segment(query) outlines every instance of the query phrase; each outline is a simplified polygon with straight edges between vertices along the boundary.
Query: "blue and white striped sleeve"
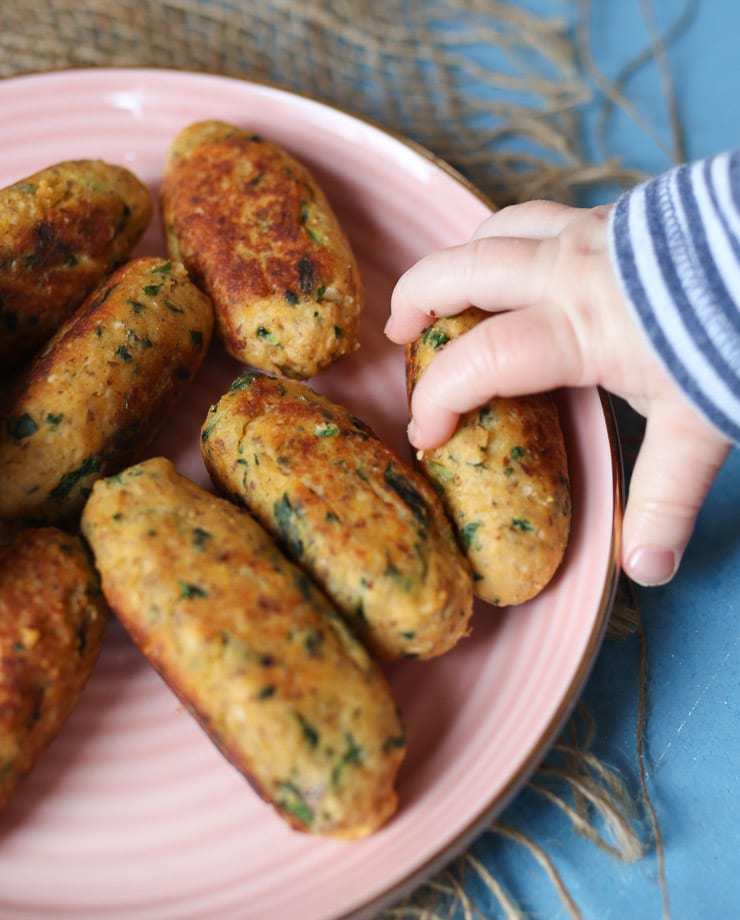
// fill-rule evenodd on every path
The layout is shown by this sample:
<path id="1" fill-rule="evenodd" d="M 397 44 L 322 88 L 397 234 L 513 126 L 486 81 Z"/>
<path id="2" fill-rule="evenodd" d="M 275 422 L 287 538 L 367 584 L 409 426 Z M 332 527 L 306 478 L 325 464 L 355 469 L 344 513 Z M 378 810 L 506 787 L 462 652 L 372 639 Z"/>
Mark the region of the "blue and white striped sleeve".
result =
<path id="1" fill-rule="evenodd" d="M 622 195 L 611 210 L 609 220 L 610 255 L 628 301 L 667 371 L 699 411 L 729 440 L 740 444 L 740 149 L 674 168 Z"/>

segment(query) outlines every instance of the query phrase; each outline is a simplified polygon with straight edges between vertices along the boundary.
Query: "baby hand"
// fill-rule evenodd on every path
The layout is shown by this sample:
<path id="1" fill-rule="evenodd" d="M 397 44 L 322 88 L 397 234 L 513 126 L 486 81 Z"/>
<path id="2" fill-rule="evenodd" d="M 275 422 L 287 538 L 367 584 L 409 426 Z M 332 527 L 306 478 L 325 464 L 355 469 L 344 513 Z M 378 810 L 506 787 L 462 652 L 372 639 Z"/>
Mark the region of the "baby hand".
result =
<path id="1" fill-rule="evenodd" d="M 497 396 L 523 395 L 564 386 L 601 386 L 624 399 L 647 420 L 644 438 L 634 466 L 623 524 L 622 567 L 638 584 L 655 585 L 669 581 L 677 569 L 704 498 L 728 452 L 730 444 L 696 412 L 660 364 L 624 296 L 609 257 L 607 237 L 608 207 L 581 209 L 546 201 L 534 201 L 502 209 L 485 220 L 468 243 L 428 255 L 400 277 L 393 294 L 386 335 L 400 345 L 415 339 L 437 316 L 453 315 L 474 304 L 493 315 L 444 348 L 421 377 L 412 395 L 409 437 L 414 446 L 424 449 L 444 443 L 454 431 L 459 415 Z"/>

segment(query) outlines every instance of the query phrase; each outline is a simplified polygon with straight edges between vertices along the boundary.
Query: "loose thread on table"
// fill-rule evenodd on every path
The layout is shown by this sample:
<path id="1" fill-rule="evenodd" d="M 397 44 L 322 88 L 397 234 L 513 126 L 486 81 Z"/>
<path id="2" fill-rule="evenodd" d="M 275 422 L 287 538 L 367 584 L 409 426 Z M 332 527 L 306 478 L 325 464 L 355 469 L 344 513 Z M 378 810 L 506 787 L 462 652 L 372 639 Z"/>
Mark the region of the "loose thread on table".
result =
<path id="1" fill-rule="evenodd" d="M 698 8 L 698 0 L 689 0 L 672 24 L 661 34 L 654 23 L 654 15 L 643 12 L 643 17 L 646 21 L 651 20 L 650 28 L 653 33 L 653 39 L 648 46 L 626 63 L 610 81 L 616 92 L 623 99 L 625 86 L 632 77 L 647 65 L 656 59 L 656 47 L 661 49 L 661 65 L 666 71 L 662 78 L 664 82 L 664 95 L 669 112 L 669 118 L 672 135 L 672 158 L 674 162 L 684 162 L 686 157 L 684 131 L 678 108 L 674 82 L 667 64 L 667 50 L 683 33 L 693 20 Z M 604 102 L 597 122 L 596 135 L 603 149 L 603 139 L 606 133 L 606 126 L 614 106 L 614 100 L 608 97 Z"/>
<path id="2" fill-rule="evenodd" d="M 545 871 L 562 902 L 569 911 L 572 920 L 583 920 L 582 915 L 565 885 L 552 860 L 542 847 L 531 838 L 510 825 L 497 821 L 491 828 L 497 833 L 510 839 L 524 847 L 537 861 Z"/>

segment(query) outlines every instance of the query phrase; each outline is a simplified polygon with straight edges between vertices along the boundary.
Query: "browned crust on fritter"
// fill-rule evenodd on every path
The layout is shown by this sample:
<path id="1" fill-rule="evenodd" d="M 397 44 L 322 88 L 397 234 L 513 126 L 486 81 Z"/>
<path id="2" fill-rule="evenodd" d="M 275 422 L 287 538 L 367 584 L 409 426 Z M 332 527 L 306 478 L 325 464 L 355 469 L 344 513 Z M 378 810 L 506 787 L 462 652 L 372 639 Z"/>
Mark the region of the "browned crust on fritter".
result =
<path id="1" fill-rule="evenodd" d="M 107 610 L 99 586 L 97 575 L 80 539 L 53 528 L 23 531 L 0 552 L 0 809 L 7 803 L 20 780 L 31 770 L 41 752 L 57 734 L 72 710 L 92 670 L 100 649 Z"/>
<path id="2" fill-rule="evenodd" d="M 363 294 L 357 262 L 327 198 L 306 167 L 274 143 L 222 122 L 212 121 L 193 124 L 178 134 L 170 150 L 160 191 L 168 250 L 173 258 L 181 260 L 214 302 L 218 329 L 227 350 L 240 361 L 267 371 L 303 379 L 320 372 L 341 356 L 351 353 L 357 348 Z"/>
<path id="3" fill-rule="evenodd" d="M 473 597 L 470 569 L 459 549 L 441 503 L 426 479 L 402 460 L 365 425 L 344 408 L 298 381 L 281 380 L 253 372 L 240 377 L 211 409 L 202 429 L 201 446 L 205 464 L 217 488 L 246 506 L 281 543 L 289 554 L 312 574 L 343 613 L 348 622 L 378 656 L 387 659 L 406 657 L 430 658 L 448 651 L 467 633 Z"/>
<path id="4" fill-rule="evenodd" d="M 128 169 L 96 160 L 79 160 L 59 163 L 25 178 L 0 191 L 0 369 L 20 364 L 42 345 L 105 277 L 128 256 L 148 225 L 152 215 L 152 202 L 147 188 Z"/>
<path id="5" fill-rule="evenodd" d="M 384 676 L 323 596 L 303 572 L 286 559 L 266 532 L 245 512 L 178 475 L 169 461 L 155 457 L 96 484 L 82 516 L 83 532 L 92 547 L 107 600 L 133 639 L 227 758 L 293 827 L 303 831 L 348 839 L 368 834 L 385 822 L 397 806 L 393 783 L 405 749 L 403 728 Z"/>
<path id="6" fill-rule="evenodd" d="M 502 606 L 519 604 L 539 594 L 550 581 L 563 559 L 570 531 L 571 499 L 565 443 L 554 393 L 546 393 L 514 398 L 495 398 L 463 416 L 454 435 L 445 445 L 423 452 L 418 461 L 443 500 L 474 571 L 476 593 L 487 602 Z M 420 338 L 406 348 L 408 395 L 433 356 L 449 341 L 463 334 L 489 314 L 472 308 L 461 315 L 437 320 Z"/>
<path id="7" fill-rule="evenodd" d="M 0 420 L 0 518 L 55 522 L 78 514 L 94 480 L 123 467 L 152 441 L 191 382 L 209 347 L 214 320 L 209 299 L 193 285 L 182 265 L 157 258 L 141 258 L 123 265 L 79 308 L 24 371 Z"/>

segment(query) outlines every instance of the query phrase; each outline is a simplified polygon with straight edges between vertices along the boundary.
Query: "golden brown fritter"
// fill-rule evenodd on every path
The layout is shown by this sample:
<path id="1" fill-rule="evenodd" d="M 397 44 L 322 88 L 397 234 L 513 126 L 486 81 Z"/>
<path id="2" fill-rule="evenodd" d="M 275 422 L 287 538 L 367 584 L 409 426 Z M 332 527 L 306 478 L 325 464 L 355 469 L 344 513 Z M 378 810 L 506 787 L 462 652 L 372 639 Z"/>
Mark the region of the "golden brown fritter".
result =
<path id="1" fill-rule="evenodd" d="M 360 275 L 353 252 L 323 192 L 305 166 L 274 143 L 217 120 L 190 125 L 177 135 L 167 158 L 161 197 L 168 252 L 186 265 L 195 280 L 213 299 L 218 329 L 229 354 L 248 365 L 290 377 L 305 378 L 321 372 L 341 356 L 352 353 L 358 347 L 359 317 L 363 301 Z"/>
<path id="2" fill-rule="evenodd" d="M 96 484 L 82 516 L 83 531 L 94 552 L 106 599 L 136 643 L 224 754 L 291 826 L 306 832 L 349 839 L 369 834 L 388 819 L 396 807 L 394 780 L 406 746 L 401 720 L 383 675 L 307 575 L 288 561 L 267 533 L 247 513 L 179 476 L 170 461 L 156 457 Z"/>
<path id="3" fill-rule="evenodd" d="M 453 437 L 441 447 L 424 451 L 418 462 L 442 498 L 474 570 L 476 594 L 487 601 L 500 606 L 519 604 L 537 595 L 551 579 L 564 556 L 570 529 L 571 502 L 566 451 L 556 401 L 551 393 L 522 397 L 493 399 L 480 408 L 464 415 Z M 408 394 L 435 354 L 451 340 L 469 330 L 488 314 L 474 308 L 458 316 L 439 319 L 406 349 Z"/>
<path id="4" fill-rule="evenodd" d="M 128 256 L 148 225 L 152 215 L 152 204 L 148 189 L 126 168 L 96 160 L 79 160 L 58 163 L 0 190 L 0 369 L 21 363 L 44 344 L 62 323 L 109 273 Z"/>
<path id="5" fill-rule="evenodd" d="M 80 539 L 53 528 L 23 530 L 0 553 L 0 808 L 6 805 L 18 783 L 33 767 L 42 751 L 58 733 L 78 699 L 98 657 L 107 614 L 97 575 Z"/>
<path id="6" fill-rule="evenodd" d="M 207 469 L 218 489 L 245 505 L 282 544 L 291 557 L 310 572 L 339 607 L 354 630 L 382 658 L 416 657 L 429 658 L 449 650 L 467 631 L 473 600 L 471 575 L 440 502 L 425 478 L 398 458 L 371 430 L 346 410 L 298 381 L 281 380 L 254 372 L 241 376 L 211 409 L 202 429 L 201 447 Z"/>
<path id="7" fill-rule="evenodd" d="M 155 258 L 141 258 L 125 264 L 88 298 L 25 370 L 0 421 L 0 519 L 57 522 L 79 513 L 94 480 L 122 467 L 155 437 L 175 403 L 181 398 L 205 356 L 214 324 L 211 303 L 190 281 L 183 265 Z"/>

